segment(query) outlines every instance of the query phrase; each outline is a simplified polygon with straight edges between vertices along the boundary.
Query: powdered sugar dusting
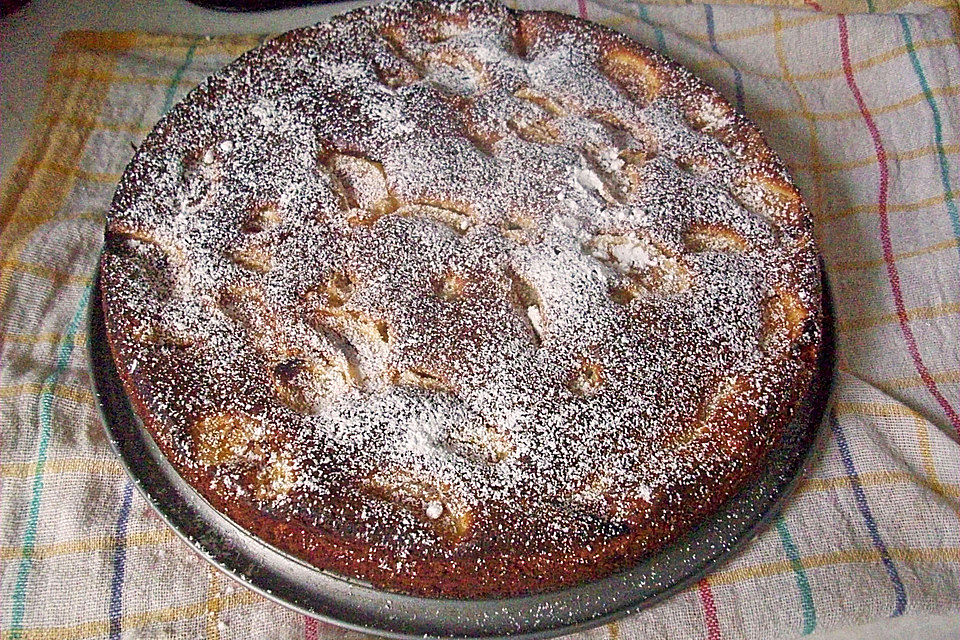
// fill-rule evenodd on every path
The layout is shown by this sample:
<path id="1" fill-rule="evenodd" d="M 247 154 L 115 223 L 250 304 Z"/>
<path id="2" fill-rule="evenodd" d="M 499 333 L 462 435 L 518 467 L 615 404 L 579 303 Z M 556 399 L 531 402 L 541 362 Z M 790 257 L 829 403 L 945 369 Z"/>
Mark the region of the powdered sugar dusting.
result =
<path id="1" fill-rule="evenodd" d="M 217 462 L 201 468 L 224 490 L 268 510 L 287 509 L 298 521 L 393 548 L 403 571 L 408 558 L 522 549 L 560 552 L 670 515 L 690 485 L 736 472 L 745 462 L 711 441 L 708 401 L 736 381 L 755 395 L 758 408 L 749 438 L 764 443 L 783 394 L 805 365 L 789 354 L 816 336 L 789 333 L 773 348 L 765 337 L 771 322 L 803 322 L 816 306 L 816 260 L 807 229 L 766 211 L 771 198 L 738 199 L 758 171 L 779 178 L 778 167 L 740 162 L 742 153 L 687 124 L 688 96 L 705 91 L 698 81 L 674 68 L 660 96 L 646 104 L 604 73 L 602 38 L 584 27 L 557 32 L 544 27 L 519 56 L 517 17 L 498 5 L 476 1 L 464 20 L 417 19 L 407 4 L 388 4 L 283 36 L 233 64 L 175 109 L 143 147 L 125 176 L 110 215 L 106 273 L 106 306 L 120 352 L 152 412 L 169 427 L 162 436 L 184 466 L 197 465 L 198 451 Z M 230 426 L 229 447 L 196 431 L 211 414 Z M 704 95 L 711 131 L 738 124 Z"/>

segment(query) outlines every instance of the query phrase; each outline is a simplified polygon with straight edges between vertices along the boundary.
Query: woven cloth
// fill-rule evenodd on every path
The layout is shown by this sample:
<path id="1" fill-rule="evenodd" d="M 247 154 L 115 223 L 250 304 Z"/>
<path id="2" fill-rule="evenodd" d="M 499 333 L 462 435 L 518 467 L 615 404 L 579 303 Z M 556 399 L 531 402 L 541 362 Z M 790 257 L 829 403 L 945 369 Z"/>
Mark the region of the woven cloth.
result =
<path id="1" fill-rule="evenodd" d="M 554 8 L 606 23 L 683 62 L 713 84 L 761 126 L 809 201 L 833 293 L 838 348 L 837 372 L 821 445 L 811 472 L 772 527 L 699 584 L 647 611 L 583 634 L 592 638 L 755 639 L 793 638 L 814 631 L 908 613 L 952 613 L 960 608 L 958 498 L 960 359 L 960 219 L 958 215 L 960 50 L 954 29 L 958 7 L 851 0 L 787 1 L 775 6 L 603 4 L 528 0 L 523 7 Z M 303 617 L 230 582 L 181 543 L 140 498 L 108 447 L 91 389 L 86 320 L 106 209 L 123 168 L 154 122 L 191 87 L 260 40 L 253 37 L 201 38 L 83 32 L 60 39 L 35 130 L 2 194 L 0 256 L 0 628 L 4 638 L 342 638 L 356 635 Z"/>

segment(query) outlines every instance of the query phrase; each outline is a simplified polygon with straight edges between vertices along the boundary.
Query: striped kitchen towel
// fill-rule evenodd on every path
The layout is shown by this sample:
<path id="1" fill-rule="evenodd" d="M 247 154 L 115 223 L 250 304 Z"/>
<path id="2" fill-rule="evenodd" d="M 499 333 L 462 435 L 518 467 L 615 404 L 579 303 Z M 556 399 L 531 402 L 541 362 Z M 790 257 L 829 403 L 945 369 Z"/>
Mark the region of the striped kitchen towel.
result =
<path id="1" fill-rule="evenodd" d="M 523 8 L 555 8 L 606 23 L 679 60 L 716 86 L 764 129 L 811 205 L 834 298 L 839 364 L 821 448 L 811 472 L 773 526 L 700 584 L 649 610 L 581 636 L 657 639 L 787 639 L 849 624 L 909 613 L 955 613 L 960 607 L 960 527 L 958 523 L 960 428 L 960 192 L 960 50 L 955 29 L 957 5 L 944 0 L 904 5 L 900 0 L 783 0 L 767 6 L 620 3 L 613 0 L 523 0 Z M 184 37 L 86 32 L 66 34 L 59 43 L 33 135 L 0 196 L 0 614 L 2 638 L 341 638 L 355 635 L 292 613 L 228 581 L 193 555 L 139 498 L 108 447 L 91 392 L 86 325 L 91 280 L 102 241 L 103 219 L 118 178 L 136 146 L 162 114 L 199 81 L 260 40 L 253 37 Z"/>

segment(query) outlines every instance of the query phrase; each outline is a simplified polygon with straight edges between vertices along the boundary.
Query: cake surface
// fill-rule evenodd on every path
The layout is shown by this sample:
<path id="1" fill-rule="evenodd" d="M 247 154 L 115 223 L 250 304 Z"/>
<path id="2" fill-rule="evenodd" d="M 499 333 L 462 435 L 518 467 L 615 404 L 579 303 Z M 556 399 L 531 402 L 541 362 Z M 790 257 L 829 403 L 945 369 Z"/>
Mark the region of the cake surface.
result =
<path id="1" fill-rule="evenodd" d="M 756 128 L 691 73 L 614 31 L 558 13 L 512 11 L 490 0 L 391 3 L 359 9 L 323 24 L 286 33 L 249 52 L 201 85 L 160 122 L 138 151 L 120 182 L 108 219 L 101 271 L 104 310 L 111 349 L 133 406 L 174 468 L 216 508 L 262 539 L 316 566 L 400 592 L 463 598 L 504 596 L 558 589 L 621 571 L 693 527 L 754 476 L 812 380 L 821 340 L 820 274 L 809 211 Z"/>

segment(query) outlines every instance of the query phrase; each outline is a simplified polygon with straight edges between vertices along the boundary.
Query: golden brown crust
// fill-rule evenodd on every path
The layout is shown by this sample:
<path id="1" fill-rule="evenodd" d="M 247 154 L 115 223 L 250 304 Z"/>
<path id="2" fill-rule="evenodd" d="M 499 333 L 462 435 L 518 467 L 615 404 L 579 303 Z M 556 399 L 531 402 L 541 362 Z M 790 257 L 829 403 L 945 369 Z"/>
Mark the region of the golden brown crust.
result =
<path id="1" fill-rule="evenodd" d="M 689 72 L 618 33 L 559 13 L 511 11 L 491 1 L 387 4 L 358 10 L 324 25 L 290 32 L 247 54 L 202 85 L 157 126 L 123 176 L 109 216 L 102 264 L 103 302 L 112 353 L 138 415 L 182 476 L 216 507 L 257 536 L 322 568 L 366 579 L 383 589 L 456 597 L 500 596 L 557 589 L 623 569 L 688 530 L 751 479 L 811 381 L 820 340 L 819 270 L 808 210 L 755 127 Z"/>

